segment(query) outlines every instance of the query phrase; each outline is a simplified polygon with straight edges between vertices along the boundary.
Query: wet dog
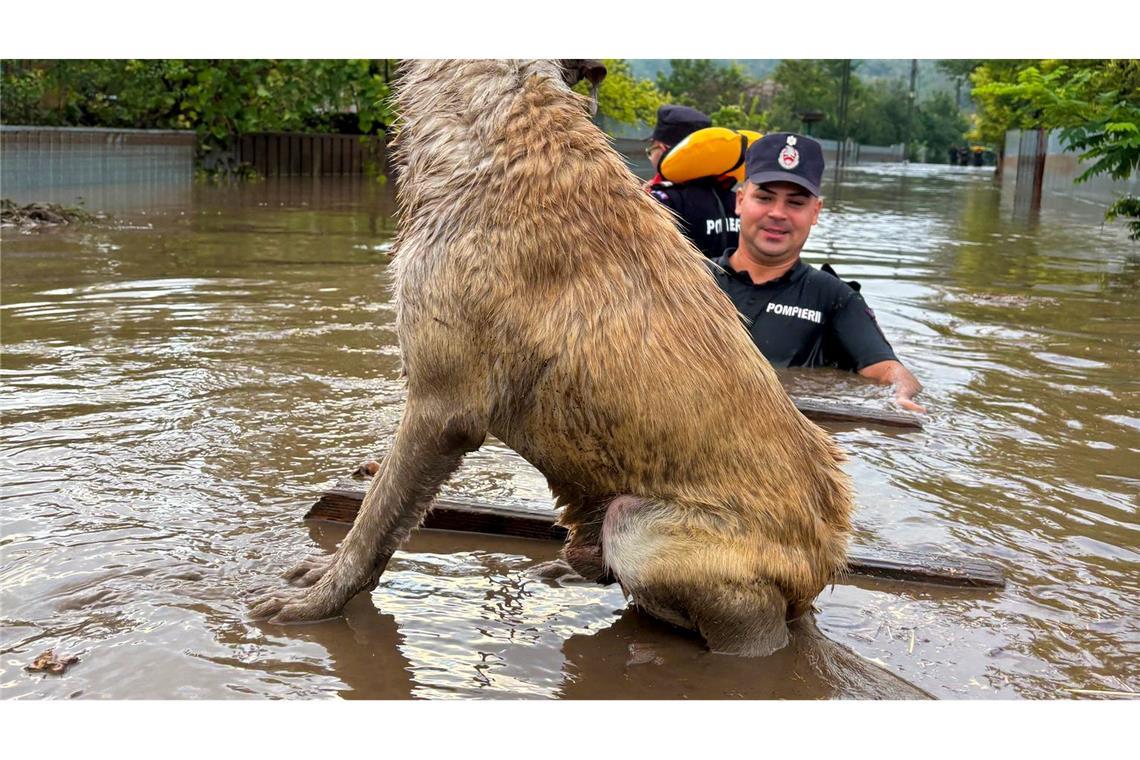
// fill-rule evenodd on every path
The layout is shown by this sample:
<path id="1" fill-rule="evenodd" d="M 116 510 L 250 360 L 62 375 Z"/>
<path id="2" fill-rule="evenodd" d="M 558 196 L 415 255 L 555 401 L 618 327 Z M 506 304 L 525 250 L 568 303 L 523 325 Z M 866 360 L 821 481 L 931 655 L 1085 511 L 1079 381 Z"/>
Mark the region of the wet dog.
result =
<path id="1" fill-rule="evenodd" d="M 395 149 L 400 217 L 394 257 L 396 320 L 408 392 L 395 440 L 376 474 L 351 532 L 332 556 L 307 560 L 285 576 L 303 588 L 270 594 L 254 605 L 253 614 L 281 623 L 335 616 L 351 596 L 374 588 L 390 557 L 421 520 L 442 483 L 490 432 L 545 474 L 570 532 L 564 558 L 579 574 L 598 580 L 615 577 L 638 608 L 669 623 L 698 631 L 714 651 L 756 656 L 770 653 L 788 642 L 787 619 L 798 617 L 845 566 L 851 507 L 850 487 L 834 442 L 796 410 L 706 268 L 705 259 L 681 235 L 667 212 L 647 195 L 589 116 L 588 100 L 569 89 L 582 76 L 600 82 L 601 71 L 587 61 L 414 61 L 404 68 L 398 86 L 399 130 Z"/>

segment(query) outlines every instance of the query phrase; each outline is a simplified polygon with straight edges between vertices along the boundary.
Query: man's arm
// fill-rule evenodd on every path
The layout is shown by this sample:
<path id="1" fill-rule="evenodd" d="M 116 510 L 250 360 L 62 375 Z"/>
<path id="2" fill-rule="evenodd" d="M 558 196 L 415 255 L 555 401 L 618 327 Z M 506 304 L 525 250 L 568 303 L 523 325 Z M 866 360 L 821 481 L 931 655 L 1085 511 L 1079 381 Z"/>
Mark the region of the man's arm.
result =
<path id="1" fill-rule="evenodd" d="M 894 386 L 896 403 L 904 409 L 920 413 L 926 413 L 926 408 L 913 401 L 913 397 L 922 390 L 922 385 L 906 367 L 896 360 L 886 360 L 870 365 L 859 370 L 858 374 L 882 384 L 889 384 Z"/>
<path id="2" fill-rule="evenodd" d="M 859 292 L 853 292 L 846 304 L 836 313 L 833 325 L 837 339 L 854 361 L 854 366 L 859 374 L 880 383 L 894 386 L 896 403 L 904 409 L 925 414 L 925 408 L 913 401 L 913 397 L 922 390 L 922 385 L 915 377 L 897 358 L 878 325 L 877 321 Z"/>

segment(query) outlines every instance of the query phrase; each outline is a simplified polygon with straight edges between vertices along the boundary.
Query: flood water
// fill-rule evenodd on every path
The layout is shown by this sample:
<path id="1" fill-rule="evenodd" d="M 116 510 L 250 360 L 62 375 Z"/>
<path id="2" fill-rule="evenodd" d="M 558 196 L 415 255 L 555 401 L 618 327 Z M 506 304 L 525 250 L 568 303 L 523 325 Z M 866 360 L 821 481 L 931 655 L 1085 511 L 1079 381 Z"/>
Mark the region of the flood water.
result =
<path id="1" fill-rule="evenodd" d="M 247 621 L 243 597 L 310 552 L 333 549 L 345 529 L 300 520 L 321 491 L 390 441 L 403 403 L 384 245 L 395 230 L 390 190 L 366 180 L 260 182 L 237 188 L 196 187 L 185 204 L 120 210 L 106 224 L 3 235 L 2 305 L 3 375 L 0 696 L 8 698 L 738 698 L 791 697 L 1088 698 L 1078 691 L 1140 692 L 1140 299 L 1140 247 L 1100 221 L 1100 209 L 1052 199 L 1038 218 L 1020 218 L 984 169 L 892 165 L 853 168 L 829 195 L 804 257 L 858 280 L 897 352 L 925 384 L 929 419 L 922 433 L 833 425 L 857 488 L 857 544 L 986 559 L 1003 567 L 1009 585 L 1002 591 L 969 591 L 857 578 L 822 593 L 814 626 L 797 629 L 792 646 L 771 658 L 748 661 L 707 653 L 699 642 L 631 612 L 618 589 L 539 580 L 527 568 L 558 551 L 551 543 L 422 531 L 394 558 L 376 591 L 353 599 L 342 618 L 309 626 L 283 627 Z M 543 510 L 550 496 L 540 475 L 493 440 L 469 457 L 448 490 Z M 889 391 L 841 373 L 800 371 L 783 376 L 795 394 L 889 407 Z M 81 658 L 64 676 L 40 676 L 22 669 L 46 648 Z"/>

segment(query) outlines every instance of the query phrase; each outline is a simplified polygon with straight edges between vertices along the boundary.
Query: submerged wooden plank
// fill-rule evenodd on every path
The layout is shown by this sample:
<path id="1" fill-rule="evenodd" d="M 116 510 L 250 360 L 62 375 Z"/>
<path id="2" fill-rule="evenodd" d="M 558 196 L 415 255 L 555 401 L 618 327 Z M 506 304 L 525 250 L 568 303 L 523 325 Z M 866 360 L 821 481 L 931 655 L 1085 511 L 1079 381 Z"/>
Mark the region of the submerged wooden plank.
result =
<path id="1" fill-rule="evenodd" d="M 904 581 L 963 587 L 986 588 L 1004 588 L 1005 582 L 1001 570 L 994 564 L 980 560 L 898 551 L 882 551 L 872 552 L 853 546 L 848 553 L 848 571 L 853 574 Z M 565 540 L 566 530 L 556 524 L 553 509 L 548 513 L 498 506 L 467 497 L 438 497 L 426 516 L 422 527 L 428 529 L 449 530 L 557 541 Z M 345 480 L 323 493 L 318 502 L 305 514 L 305 519 L 352 523 L 363 500 L 366 484 L 359 481 Z"/>
<path id="2" fill-rule="evenodd" d="M 921 430 L 924 426 L 922 420 L 918 415 L 906 412 L 868 409 L 862 406 L 825 401 L 797 398 L 792 398 L 797 409 L 806 417 L 815 421 L 862 422 L 886 426 Z"/>
<path id="3" fill-rule="evenodd" d="M 485 533 L 504 536 L 563 541 L 567 530 L 555 524 L 553 515 L 499 507 L 484 503 L 440 496 L 434 502 L 421 527 L 429 529 Z M 336 522 L 353 523 L 364 496 L 364 489 L 353 481 L 348 481 L 323 493 L 320 500 L 309 510 L 304 519 L 326 520 Z"/>

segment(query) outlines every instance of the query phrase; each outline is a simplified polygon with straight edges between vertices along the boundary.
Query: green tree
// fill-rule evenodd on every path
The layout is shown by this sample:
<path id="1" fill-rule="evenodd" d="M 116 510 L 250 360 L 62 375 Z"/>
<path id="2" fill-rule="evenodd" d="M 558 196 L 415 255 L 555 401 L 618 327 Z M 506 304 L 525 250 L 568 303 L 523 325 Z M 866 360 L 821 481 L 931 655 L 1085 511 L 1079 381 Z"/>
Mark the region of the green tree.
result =
<path id="1" fill-rule="evenodd" d="M 825 115 L 825 119 L 813 128 L 813 133 L 820 137 L 831 137 L 837 130 L 835 120 L 841 74 L 842 61 L 800 60 L 782 59 L 772 75 L 779 88 L 771 108 L 770 121 L 775 129 L 800 131 L 803 127 L 800 115 L 805 112 L 818 111 Z M 857 79 L 853 73 L 851 80 L 854 89 Z"/>
<path id="2" fill-rule="evenodd" d="M 901 78 L 863 80 L 853 71 L 848 85 L 847 136 L 857 142 L 870 145 L 892 145 L 906 140 L 908 117 L 912 119 L 910 133 L 913 157 L 921 144 L 927 145 L 927 155 L 944 161 L 949 145 L 961 140 L 968 124 L 949 94 L 939 91 L 910 110 L 909 84 Z M 823 112 L 825 118 L 812 126 L 812 135 L 825 139 L 838 139 L 842 137 L 838 116 L 843 60 L 784 60 L 777 66 L 774 77 L 780 88 L 767 119 L 774 129 L 802 130 L 801 113 L 813 111 Z"/>
<path id="3" fill-rule="evenodd" d="M 49 125 L 53 123 L 41 117 L 45 110 L 43 104 L 44 96 L 49 86 L 47 69 L 35 67 L 25 67 L 10 61 L 0 61 L 0 95 L 2 99 L 0 110 L 0 119 L 5 124 L 40 124 Z"/>
<path id="4" fill-rule="evenodd" d="M 990 93 L 988 86 L 992 84 L 1001 84 L 1015 81 L 1018 71 L 1028 62 L 1019 60 L 987 60 L 978 65 L 969 76 L 972 86 L 971 95 L 977 106 L 974 125 L 970 135 L 971 139 L 999 148 L 1003 143 L 1006 130 L 1017 128 L 1015 111 L 1005 99 Z"/>
<path id="5" fill-rule="evenodd" d="M 942 59 L 935 62 L 936 68 L 948 75 L 955 78 L 968 78 L 976 68 L 978 68 L 984 61 L 976 59 Z"/>
<path id="6" fill-rule="evenodd" d="M 687 105 L 709 114 L 725 106 L 740 106 L 741 95 L 752 82 L 741 66 L 735 62 L 722 66 L 711 59 L 672 59 L 669 76 L 659 73 L 657 77 L 657 88 L 666 93 L 671 102 Z"/>
<path id="7" fill-rule="evenodd" d="M 851 104 L 849 108 L 849 134 L 855 141 L 870 145 L 890 145 L 903 142 L 906 138 L 909 98 L 908 84 L 900 80 L 877 80 L 866 86 L 861 81 L 856 84 L 853 77 Z M 917 129 L 912 129 L 912 136 L 915 142 L 922 142 Z"/>
<path id="8" fill-rule="evenodd" d="M 935 66 L 941 72 L 952 78 L 955 84 L 955 97 L 954 101 L 956 106 L 961 106 L 961 91 L 962 85 L 969 82 L 971 75 L 976 68 L 981 65 L 982 61 L 977 59 L 945 59 L 936 61 Z"/>
<path id="9" fill-rule="evenodd" d="M 937 92 L 928 100 L 920 104 L 916 114 L 916 132 L 927 149 L 927 161 L 934 163 L 942 163 L 948 160 L 949 148 L 961 144 L 969 125 L 951 94 L 944 92 Z"/>
<path id="10" fill-rule="evenodd" d="M 713 125 L 733 129 L 746 129 L 763 133 L 769 131 L 770 127 L 767 113 L 759 109 L 759 97 L 753 97 L 745 104 L 746 96 L 742 94 L 739 105 L 725 105 L 709 114 Z"/>

